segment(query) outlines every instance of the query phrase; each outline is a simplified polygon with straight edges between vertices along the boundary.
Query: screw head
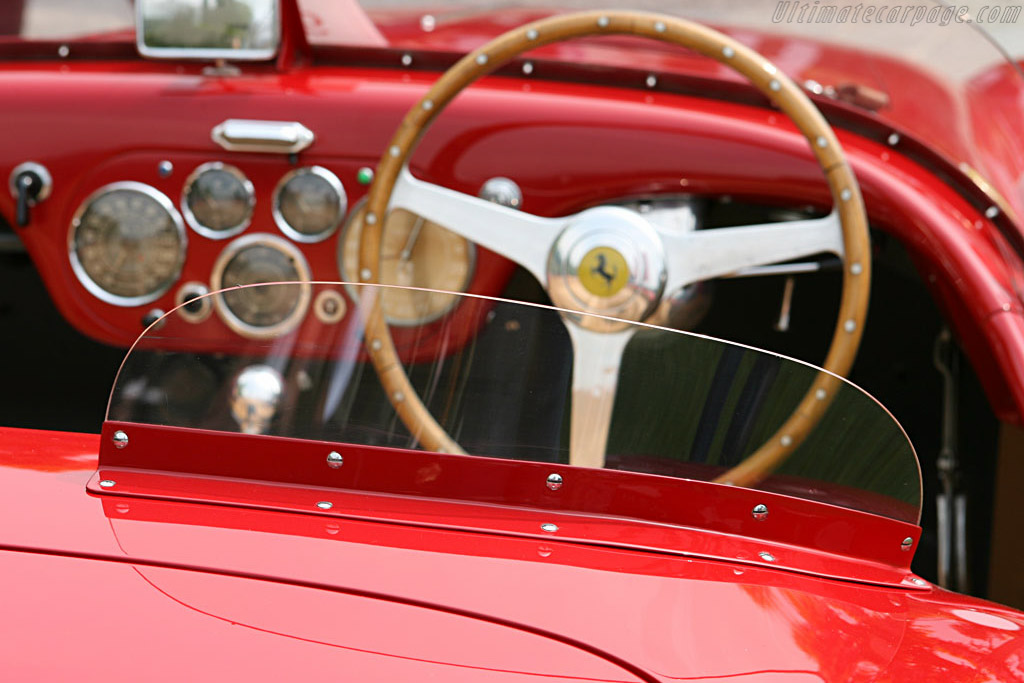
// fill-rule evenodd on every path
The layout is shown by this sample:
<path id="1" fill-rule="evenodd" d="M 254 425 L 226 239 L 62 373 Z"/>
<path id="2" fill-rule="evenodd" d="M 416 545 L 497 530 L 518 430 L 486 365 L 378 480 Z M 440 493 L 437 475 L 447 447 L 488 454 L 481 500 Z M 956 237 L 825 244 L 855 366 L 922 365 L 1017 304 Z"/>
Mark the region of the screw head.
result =
<path id="1" fill-rule="evenodd" d="M 558 531 L 559 527 L 555 524 L 551 523 L 543 523 L 540 528 L 544 531 L 552 533 Z"/>
<path id="2" fill-rule="evenodd" d="M 121 449 L 127 446 L 129 440 L 127 434 L 121 430 L 116 430 L 112 437 L 112 440 L 116 448 Z"/>
<path id="3" fill-rule="evenodd" d="M 114 486 L 116 482 L 113 480 L 106 479 L 99 482 L 99 486 L 105 488 L 109 488 Z"/>
<path id="4" fill-rule="evenodd" d="M 913 537 L 907 537 L 901 542 L 901 547 L 903 551 L 909 551 L 913 544 Z"/>
<path id="5" fill-rule="evenodd" d="M 343 464 L 343 456 L 339 453 L 335 451 L 331 451 L 327 456 L 326 461 L 329 467 L 335 469 L 340 468 Z"/>
<path id="6" fill-rule="evenodd" d="M 766 505 L 762 504 L 758 504 L 753 508 L 752 513 L 753 518 L 758 521 L 762 521 L 766 519 L 768 515 L 768 509 Z"/>
<path id="7" fill-rule="evenodd" d="M 326 501 L 321 501 L 316 503 L 316 507 L 323 510 L 328 510 L 333 507 L 333 503 Z"/>
<path id="8" fill-rule="evenodd" d="M 562 487 L 563 483 L 563 479 L 561 475 L 556 473 L 551 473 L 547 478 L 546 483 L 548 488 L 553 491 L 557 491 Z"/>
<path id="9" fill-rule="evenodd" d="M 169 177 L 172 173 L 174 167 L 172 162 L 168 160 L 163 160 L 158 163 L 157 170 L 158 174 L 161 178 L 165 178 Z"/>
<path id="10" fill-rule="evenodd" d="M 773 562 L 777 559 L 771 553 L 766 551 L 763 551 L 758 554 L 764 561 L 769 562 Z"/>

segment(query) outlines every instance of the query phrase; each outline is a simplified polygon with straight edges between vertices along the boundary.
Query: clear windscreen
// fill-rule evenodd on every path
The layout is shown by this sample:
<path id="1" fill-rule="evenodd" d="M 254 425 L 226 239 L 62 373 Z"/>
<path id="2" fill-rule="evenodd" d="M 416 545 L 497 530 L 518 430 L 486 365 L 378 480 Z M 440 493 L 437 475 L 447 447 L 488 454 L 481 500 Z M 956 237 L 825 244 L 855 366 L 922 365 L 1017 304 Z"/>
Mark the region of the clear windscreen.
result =
<path id="1" fill-rule="evenodd" d="M 913 448 L 895 418 L 863 391 L 804 363 L 738 345 L 678 331 L 581 316 L 538 305 L 396 287 L 328 283 L 251 285 L 209 295 L 217 311 L 244 310 L 244 301 L 312 303 L 307 312 L 293 318 L 293 327 L 272 338 L 239 340 L 214 319 L 198 325 L 176 309 L 146 331 L 123 362 L 110 399 L 107 420 L 418 450 L 433 421 L 468 455 L 614 469 L 672 477 L 727 482 L 771 442 L 823 376 L 830 382 L 826 408 L 805 433 L 791 436 L 782 457 L 745 480 L 747 486 L 917 522 L 921 492 L 919 468 Z M 381 311 L 438 306 L 437 297 L 446 297 L 447 316 L 418 326 L 390 327 L 398 363 L 408 376 L 413 397 L 383 384 L 367 350 L 382 348 L 379 331 L 368 335 L 367 321 Z M 421 401 L 425 410 L 416 420 L 403 419 L 395 409 Z"/>

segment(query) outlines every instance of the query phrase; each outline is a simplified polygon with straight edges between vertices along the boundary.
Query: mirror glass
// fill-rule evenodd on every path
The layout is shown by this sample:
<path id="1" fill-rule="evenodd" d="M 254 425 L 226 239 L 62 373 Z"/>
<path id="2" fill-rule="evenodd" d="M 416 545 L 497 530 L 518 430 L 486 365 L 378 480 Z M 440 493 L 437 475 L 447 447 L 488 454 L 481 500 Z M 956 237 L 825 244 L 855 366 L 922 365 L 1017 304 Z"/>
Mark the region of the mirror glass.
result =
<path id="1" fill-rule="evenodd" d="M 280 37 L 279 0 L 137 0 L 137 42 L 140 53 L 146 57 L 243 60 L 262 60 L 272 58 L 276 53 Z"/>

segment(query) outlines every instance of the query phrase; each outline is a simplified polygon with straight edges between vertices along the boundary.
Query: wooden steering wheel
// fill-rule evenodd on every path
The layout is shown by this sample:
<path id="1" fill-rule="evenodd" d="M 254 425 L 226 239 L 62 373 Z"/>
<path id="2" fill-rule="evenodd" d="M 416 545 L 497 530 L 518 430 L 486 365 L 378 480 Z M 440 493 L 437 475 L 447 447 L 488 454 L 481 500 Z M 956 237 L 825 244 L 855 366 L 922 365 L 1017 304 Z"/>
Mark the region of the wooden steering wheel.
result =
<path id="1" fill-rule="evenodd" d="M 801 89 L 762 56 L 713 29 L 672 17 L 629 11 L 601 11 L 559 15 L 514 29 L 464 57 L 440 78 L 404 118 L 379 162 L 365 209 L 359 253 L 359 280 L 368 283 L 378 283 L 383 220 L 390 209 L 408 209 L 518 263 L 539 279 L 558 308 L 642 322 L 665 295 L 694 282 L 724 275 L 747 267 L 784 261 L 829 250 L 843 258 L 843 284 L 838 320 L 823 368 L 837 375 L 845 375 L 853 363 L 862 333 L 869 299 L 871 266 L 867 221 L 859 187 L 832 130 Z M 407 161 L 431 122 L 455 96 L 475 80 L 525 52 L 550 43 L 580 37 L 613 34 L 641 36 L 685 47 L 714 59 L 742 74 L 792 120 L 808 141 L 829 186 L 835 207 L 827 217 L 799 221 L 677 233 L 660 230 L 641 216 L 620 207 L 598 207 L 558 219 L 538 217 L 419 180 L 408 171 Z M 620 360 L 635 327 L 565 312 L 562 316 L 574 345 L 570 465 L 603 467 Z M 408 429 L 426 449 L 456 453 L 464 452 L 430 414 L 412 387 L 399 360 L 380 304 L 367 319 L 366 345 L 389 399 Z M 820 373 L 796 409 L 778 431 L 752 455 L 718 479 L 735 485 L 754 485 L 784 461 L 821 418 L 842 381 L 829 373 Z"/>

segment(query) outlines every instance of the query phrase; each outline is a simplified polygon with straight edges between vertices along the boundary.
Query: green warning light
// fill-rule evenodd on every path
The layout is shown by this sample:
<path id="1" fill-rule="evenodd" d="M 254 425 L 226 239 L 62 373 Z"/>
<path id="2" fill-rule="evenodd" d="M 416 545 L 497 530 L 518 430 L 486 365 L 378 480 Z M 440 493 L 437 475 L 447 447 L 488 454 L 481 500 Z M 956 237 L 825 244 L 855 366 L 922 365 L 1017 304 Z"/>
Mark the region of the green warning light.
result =
<path id="1" fill-rule="evenodd" d="M 373 169 L 366 167 L 361 167 L 357 173 L 357 180 L 360 185 L 369 185 L 373 181 L 374 175 Z"/>

